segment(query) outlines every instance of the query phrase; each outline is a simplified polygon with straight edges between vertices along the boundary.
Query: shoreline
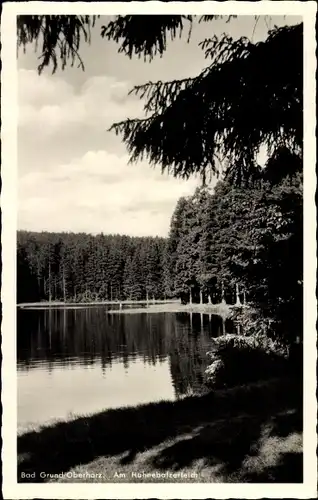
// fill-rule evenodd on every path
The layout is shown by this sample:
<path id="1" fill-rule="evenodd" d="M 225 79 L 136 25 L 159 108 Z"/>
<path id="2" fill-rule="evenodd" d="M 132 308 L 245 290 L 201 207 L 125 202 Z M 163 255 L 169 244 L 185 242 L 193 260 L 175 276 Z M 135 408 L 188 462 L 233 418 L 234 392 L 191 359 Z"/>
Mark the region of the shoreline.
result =
<path id="1" fill-rule="evenodd" d="M 109 310 L 106 314 L 120 314 L 161 313 L 180 313 L 185 312 L 190 313 L 213 314 L 224 316 L 228 316 L 233 308 L 234 306 L 226 304 L 189 304 L 183 305 L 178 302 L 177 303 L 151 304 L 148 307 L 142 308 Z"/>
<path id="2" fill-rule="evenodd" d="M 95 301 L 84 303 L 86 302 L 64 302 L 60 301 L 52 302 L 46 302 L 22 303 L 16 304 L 17 308 L 25 309 L 56 308 L 89 307 L 97 306 L 110 305 L 120 305 L 118 304 L 126 305 L 143 304 L 147 305 L 147 300 L 133 301 L 135 300 L 125 300 L 121 301 L 117 300 L 115 301 Z M 179 299 L 172 299 L 170 300 L 162 300 L 148 301 L 148 304 L 164 304 L 179 303 Z"/>
<path id="3" fill-rule="evenodd" d="M 128 305 L 145 306 L 142 307 L 110 309 L 105 312 L 110 315 L 117 314 L 140 314 L 171 313 L 185 313 L 215 314 L 226 318 L 230 316 L 231 311 L 247 307 L 221 303 L 217 304 L 181 304 L 179 300 L 162 300 L 148 301 L 144 300 L 136 301 L 127 301 L 105 301 L 85 303 L 66 303 L 62 302 L 40 303 L 27 303 L 17 304 L 17 308 L 26 310 L 63 309 L 84 309 L 88 308 L 115 305 L 119 306 Z"/>

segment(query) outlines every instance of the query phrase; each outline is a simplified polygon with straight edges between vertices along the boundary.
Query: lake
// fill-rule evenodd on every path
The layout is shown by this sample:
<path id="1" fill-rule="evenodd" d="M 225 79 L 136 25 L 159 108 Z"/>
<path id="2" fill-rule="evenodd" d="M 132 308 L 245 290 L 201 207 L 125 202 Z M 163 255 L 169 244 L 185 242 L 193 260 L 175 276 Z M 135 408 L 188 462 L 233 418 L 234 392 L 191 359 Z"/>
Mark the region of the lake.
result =
<path id="1" fill-rule="evenodd" d="M 204 373 L 208 363 L 206 353 L 210 347 L 210 339 L 220 335 L 224 332 L 233 333 L 233 325 L 230 320 L 222 321 L 221 316 L 191 313 L 108 314 L 106 306 L 66 309 L 17 310 L 18 423 L 20 431 L 31 425 L 36 426 L 58 419 L 67 419 L 73 415 L 93 413 L 106 409 L 164 400 L 173 400 L 193 394 L 205 392 Z"/>

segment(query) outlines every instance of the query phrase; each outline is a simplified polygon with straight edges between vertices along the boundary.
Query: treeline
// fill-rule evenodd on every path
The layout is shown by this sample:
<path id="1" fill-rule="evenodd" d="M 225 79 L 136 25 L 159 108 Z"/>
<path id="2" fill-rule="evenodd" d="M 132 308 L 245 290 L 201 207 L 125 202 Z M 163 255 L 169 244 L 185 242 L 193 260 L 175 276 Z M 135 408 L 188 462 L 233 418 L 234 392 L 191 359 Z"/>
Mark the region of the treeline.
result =
<path id="1" fill-rule="evenodd" d="M 274 154 L 264 169 L 255 169 L 257 175 L 244 179 L 244 170 L 234 189 L 231 177 L 218 182 L 213 192 L 206 186 L 197 189 L 193 196 L 179 199 L 171 220 L 169 237 L 165 239 L 156 237 L 140 238 L 116 235 L 93 235 L 66 233 L 33 233 L 22 231 L 18 232 L 18 302 L 44 300 L 83 301 L 114 300 L 181 297 L 184 302 L 206 302 L 219 303 L 222 299 L 229 303 L 248 301 L 271 311 L 286 317 L 296 326 L 295 315 L 300 326 L 302 294 L 303 230 L 302 163 L 300 158 L 283 149 Z"/>
<path id="2" fill-rule="evenodd" d="M 164 298 L 163 267 L 165 244 L 165 240 L 158 237 L 154 238 L 150 237 L 142 238 L 114 235 L 106 235 L 100 234 L 96 236 L 85 234 L 18 231 L 17 240 L 17 303 L 39 301 L 73 301 L 83 302 L 109 300 L 111 301 L 129 299 L 135 300 Z"/>

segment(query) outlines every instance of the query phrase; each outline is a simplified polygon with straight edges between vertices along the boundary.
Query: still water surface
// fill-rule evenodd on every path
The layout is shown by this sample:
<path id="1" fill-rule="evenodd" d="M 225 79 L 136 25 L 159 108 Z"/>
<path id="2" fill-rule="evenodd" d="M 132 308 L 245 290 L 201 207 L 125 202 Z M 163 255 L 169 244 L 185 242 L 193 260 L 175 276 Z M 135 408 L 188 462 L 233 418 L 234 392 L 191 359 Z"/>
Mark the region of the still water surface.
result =
<path id="1" fill-rule="evenodd" d="M 183 313 L 129 314 L 108 314 L 104 306 L 77 309 L 18 310 L 17 323 L 18 395 L 18 426 L 20 430 L 31 424 L 36 425 L 47 423 L 52 420 L 69 418 L 72 414 L 84 414 L 96 412 L 106 409 L 161 400 L 173 400 L 191 394 L 204 392 L 204 371 L 208 363 L 206 353 L 210 347 L 210 339 L 225 332 L 232 332 L 233 326 L 230 321 L 223 322 L 220 316 Z"/>

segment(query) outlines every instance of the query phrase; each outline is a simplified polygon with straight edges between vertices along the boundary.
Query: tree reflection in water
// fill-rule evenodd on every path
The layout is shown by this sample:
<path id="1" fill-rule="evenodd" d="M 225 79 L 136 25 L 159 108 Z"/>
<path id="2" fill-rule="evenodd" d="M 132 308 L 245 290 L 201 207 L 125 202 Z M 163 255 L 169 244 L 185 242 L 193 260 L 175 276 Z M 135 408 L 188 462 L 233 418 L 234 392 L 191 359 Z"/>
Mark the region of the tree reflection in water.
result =
<path id="1" fill-rule="evenodd" d="M 99 362 L 104 375 L 111 368 L 113 362 L 121 362 L 128 372 L 130 365 L 138 360 L 147 365 L 157 365 L 168 359 L 172 381 L 176 398 L 205 392 L 204 374 L 208 361 L 206 354 L 210 347 L 210 338 L 234 331 L 231 321 L 224 322 L 220 316 L 194 313 L 118 314 L 108 314 L 104 307 L 92 307 L 80 309 L 63 309 L 19 310 L 17 325 L 17 348 L 18 370 L 30 370 L 39 363 L 45 364 L 46 371 L 52 371 L 57 364 L 59 367 L 74 364 L 88 366 Z"/>

